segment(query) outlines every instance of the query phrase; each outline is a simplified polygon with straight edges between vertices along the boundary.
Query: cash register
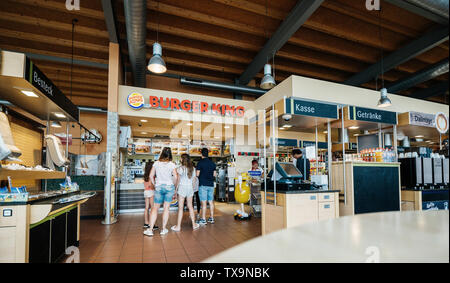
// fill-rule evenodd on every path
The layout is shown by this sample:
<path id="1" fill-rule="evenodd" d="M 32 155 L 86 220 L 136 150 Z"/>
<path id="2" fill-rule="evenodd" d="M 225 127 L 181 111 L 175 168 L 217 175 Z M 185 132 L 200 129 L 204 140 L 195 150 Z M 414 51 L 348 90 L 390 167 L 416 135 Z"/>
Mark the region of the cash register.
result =
<path id="1" fill-rule="evenodd" d="M 312 184 L 309 180 L 303 180 L 303 175 L 294 164 L 285 162 L 276 162 L 275 167 L 276 171 L 274 175 L 272 169 L 269 174 L 267 183 L 269 188 L 273 188 L 274 178 L 276 181 L 276 189 L 281 191 L 304 190 L 313 190 L 320 189 L 320 186 L 316 186 L 313 182 Z"/>

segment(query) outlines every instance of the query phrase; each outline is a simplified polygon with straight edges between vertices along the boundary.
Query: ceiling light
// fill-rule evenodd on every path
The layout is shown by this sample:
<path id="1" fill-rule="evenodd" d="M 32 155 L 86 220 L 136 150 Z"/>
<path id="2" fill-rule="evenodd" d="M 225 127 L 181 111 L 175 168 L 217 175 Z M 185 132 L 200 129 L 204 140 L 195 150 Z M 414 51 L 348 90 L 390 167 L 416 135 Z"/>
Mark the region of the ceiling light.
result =
<path id="1" fill-rule="evenodd" d="M 145 132 L 141 132 L 141 134 L 144 134 L 145 135 L 149 133 Z"/>
<path id="2" fill-rule="evenodd" d="M 264 76 L 262 80 L 261 81 L 260 88 L 263 89 L 271 89 L 277 84 L 271 74 L 272 73 L 271 66 L 270 64 L 266 64 L 264 67 Z"/>
<path id="3" fill-rule="evenodd" d="M 359 129 L 359 126 L 350 126 L 349 129 L 354 130 Z"/>
<path id="4" fill-rule="evenodd" d="M 63 126 L 57 121 L 52 121 L 51 123 L 51 127 L 56 128 L 60 128 Z"/>
<path id="5" fill-rule="evenodd" d="M 415 136 L 415 138 L 424 138 L 424 136 L 422 135 L 417 135 L 419 136 Z"/>
<path id="6" fill-rule="evenodd" d="M 377 106 L 381 108 L 388 107 L 392 105 L 392 104 L 391 100 L 387 97 L 387 90 L 386 88 L 382 88 L 380 92 L 380 99 Z"/>
<path id="7" fill-rule="evenodd" d="M 32 91 L 21 90 L 22 93 L 29 97 L 40 97 Z"/>
<path id="8" fill-rule="evenodd" d="M 194 124 L 190 123 L 185 124 L 188 126 L 192 126 Z"/>
<path id="9" fill-rule="evenodd" d="M 359 136 L 359 134 L 354 134 L 354 136 Z"/>
<path id="10" fill-rule="evenodd" d="M 164 73 L 168 70 L 167 69 L 165 63 L 162 57 L 162 47 L 159 43 L 155 42 L 153 45 L 153 55 L 149 62 L 147 67 L 149 71 L 159 74 Z"/>
<path id="11" fill-rule="evenodd" d="M 147 120 L 144 119 L 140 120 L 140 121 L 145 123 L 149 121 Z"/>
<path id="12" fill-rule="evenodd" d="M 328 131 L 325 131 L 322 133 L 327 134 L 328 134 Z"/>
<path id="13" fill-rule="evenodd" d="M 229 126 L 224 126 L 224 129 L 229 129 L 231 127 Z"/>
<path id="14" fill-rule="evenodd" d="M 183 134 L 182 137 L 187 137 L 187 135 L 185 134 Z"/>
<path id="15" fill-rule="evenodd" d="M 53 113 L 56 117 L 61 118 L 66 118 L 66 116 L 64 114 L 56 112 L 57 113 Z"/>
<path id="16" fill-rule="evenodd" d="M 293 126 L 291 125 L 285 125 L 282 127 L 287 128 L 291 128 Z"/>
<path id="17" fill-rule="evenodd" d="M 282 130 L 286 129 L 283 127 L 278 128 L 281 130 Z"/>
<path id="18" fill-rule="evenodd" d="M 216 136 L 215 139 L 220 139 L 220 137 Z"/>

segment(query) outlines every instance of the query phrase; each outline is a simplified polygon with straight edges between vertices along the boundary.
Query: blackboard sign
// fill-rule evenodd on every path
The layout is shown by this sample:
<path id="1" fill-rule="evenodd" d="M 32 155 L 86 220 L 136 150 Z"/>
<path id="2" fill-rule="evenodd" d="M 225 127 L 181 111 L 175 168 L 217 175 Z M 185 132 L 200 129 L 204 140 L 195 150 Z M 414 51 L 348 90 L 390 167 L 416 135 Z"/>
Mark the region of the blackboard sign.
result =
<path id="1" fill-rule="evenodd" d="M 318 117 L 323 118 L 338 119 L 338 109 L 337 105 L 307 101 L 293 98 L 286 98 L 286 113 L 307 116 Z"/>
<path id="2" fill-rule="evenodd" d="M 397 112 L 392 112 L 374 109 L 365 108 L 350 106 L 349 109 L 349 119 L 352 120 L 364 121 L 369 122 L 389 124 L 396 125 L 397 123 Z"/>
<path id="3" fill-rule="evenodd" d="M 355 214 L 380 212 L 391 211 L 399 211 L 400 207 L 399 168 L 396 166 L 389 167 L 379 166 L 356 166 L 353 168 L 354 180 L 354 204 Z"/>
<path id="4" fill-rule="evenodd" d="M 357 137 L 358 143 L 358 152 L 365 149 L 371 149 L 380 147 L 379 141 L 378 134 L 373 134 L 371 135 L 367 135 L 359 136 Z"/>

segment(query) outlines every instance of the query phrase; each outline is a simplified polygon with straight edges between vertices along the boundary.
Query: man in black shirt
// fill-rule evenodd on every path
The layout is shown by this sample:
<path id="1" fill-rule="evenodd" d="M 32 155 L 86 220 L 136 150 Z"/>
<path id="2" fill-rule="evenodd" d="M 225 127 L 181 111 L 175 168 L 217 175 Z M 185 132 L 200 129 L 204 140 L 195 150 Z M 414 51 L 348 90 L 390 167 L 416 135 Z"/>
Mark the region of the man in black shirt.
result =
<path id="1" fill-rule="evenodd" d="M 213 224 L 215 222 L 214 219 L 214 182 L 216 175 L 216 166 L 208 157 L 209 151 L 206 147 L 201 150 L 202 156 L 202 160 L 198 162 L 197 167 L 197 176 L 199 180 L 199 195 L 202 206 L 202 218 L 197 221 L 198 224 L 203 225 L 207 225 L 206 215 L 207 201 L 210 206 L 210 216 L 207 223 Z"/>
<path id="2" fill-rule="evenodd" d="M 310 161 L 306 158 L 304 158 L 303 153 L 301 149 L 294 149 L 292 152 L 292 154 L 295 160 L 295 164 L 294 164 L 299 170 L 302 174 L 304 176 L 303 178 L 304 180 L 306 175 L 306 180 L 309 180 L 310 176 Z M 305 169 L 306 166 L 306 171 Z"/>

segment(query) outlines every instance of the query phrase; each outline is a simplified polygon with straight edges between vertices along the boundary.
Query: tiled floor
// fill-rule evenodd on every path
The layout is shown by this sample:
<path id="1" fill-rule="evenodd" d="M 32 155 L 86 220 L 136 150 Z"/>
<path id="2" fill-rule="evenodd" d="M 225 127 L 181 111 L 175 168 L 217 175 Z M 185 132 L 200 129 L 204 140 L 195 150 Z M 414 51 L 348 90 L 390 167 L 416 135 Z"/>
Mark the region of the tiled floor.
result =
<path id="1" fill-rule="evenodd" d="M 224 250 L 260 235 L 261 231 L 261 223 L 260 218 L 253 218 L 249 221 L 236 221 L 233 217 L 234 206 L 219 203 L 216 210 L 216 223 L 207 225 L 193 232 L 186 211 L 183 220 L 181 232 L 170 232 L 162 237 L 157 230 L 152 238 L 143 235 L 143 214 L 132 214 L 120 215 L 118 223 L 108 226 L 102 225 L 100 220 L 82 220 L 80 236 L 80 262 L 97 263 L 106 262 L 110 263 L 127 262 L 139 263 L 190 262 L 199 262 Z M 168 230 L 176 222 L 176 212 L 171 212 L 169 221 Z M 161 214 L 157 223 L 160 227 Z"/>

